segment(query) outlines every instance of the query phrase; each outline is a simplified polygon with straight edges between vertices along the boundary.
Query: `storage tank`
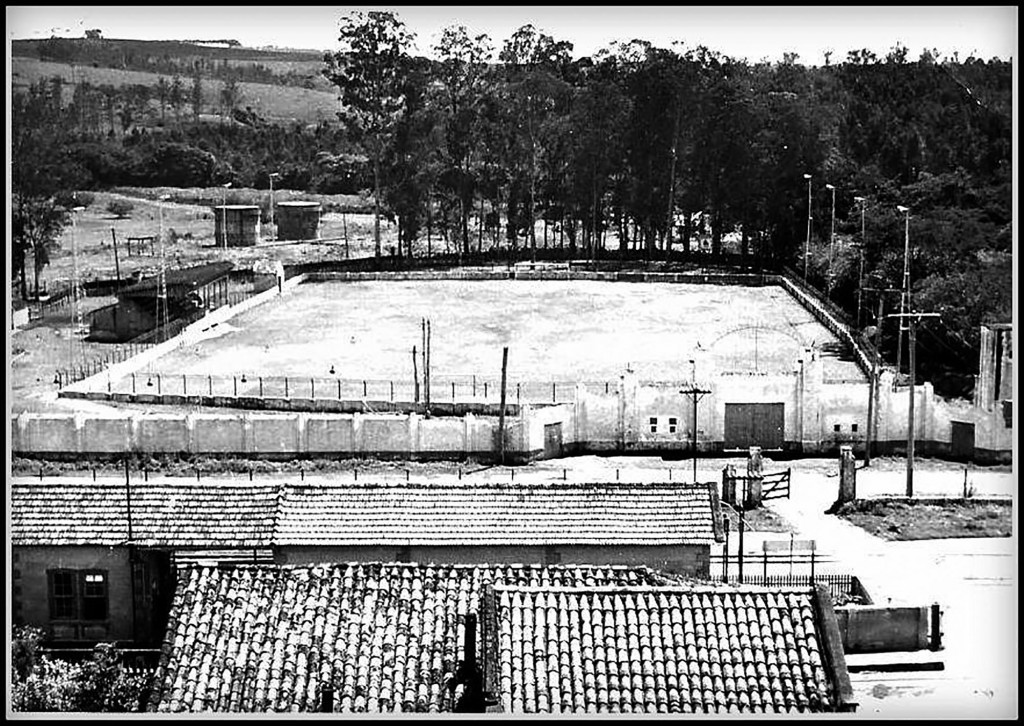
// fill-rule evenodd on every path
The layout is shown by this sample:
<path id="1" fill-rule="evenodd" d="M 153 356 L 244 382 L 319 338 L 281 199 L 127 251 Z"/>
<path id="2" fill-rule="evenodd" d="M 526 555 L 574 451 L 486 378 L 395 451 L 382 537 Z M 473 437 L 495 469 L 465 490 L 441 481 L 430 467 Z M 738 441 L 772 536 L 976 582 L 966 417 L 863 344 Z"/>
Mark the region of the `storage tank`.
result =
<path id="1" fill-rule="evenodd" d="M 307 201 L 284 201 L 276 205 L 276 218 L 277 230 L 276 239 L 281 240 L 319 240 L 321 207 L 319 202 Z"/>
<path id="2" fill-rule="evenodd" d="M 255 205 L 228 205 L 215 207 L 215 239 L 217 246 L 224 246 L 226 233 L 226 245 L 230 247 L 239 246 L 254 246 L 260 242 L 260 208 Z"/>

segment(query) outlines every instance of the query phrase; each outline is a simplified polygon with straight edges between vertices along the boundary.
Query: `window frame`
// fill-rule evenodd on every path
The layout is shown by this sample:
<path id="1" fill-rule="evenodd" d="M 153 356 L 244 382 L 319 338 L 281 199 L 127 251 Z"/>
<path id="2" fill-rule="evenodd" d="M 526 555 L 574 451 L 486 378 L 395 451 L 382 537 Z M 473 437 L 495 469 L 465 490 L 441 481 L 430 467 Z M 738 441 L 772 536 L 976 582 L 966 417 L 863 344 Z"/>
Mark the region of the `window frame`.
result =
<path id="1" fill-rule="evenodd" d="M 92 568 L 87 569 L 53 568 L 47 570 L 47 594 L 50 622 L 106 623 L 110 618 L 109 574 L 107 570 Z M 65 582 L 58 583 L 59 578 L 69 584 L 69 593 L 57 592 L 58 587 L 63 587 Z M 89 580 L 96 577 L 101 578 L 95 582 Z"/>

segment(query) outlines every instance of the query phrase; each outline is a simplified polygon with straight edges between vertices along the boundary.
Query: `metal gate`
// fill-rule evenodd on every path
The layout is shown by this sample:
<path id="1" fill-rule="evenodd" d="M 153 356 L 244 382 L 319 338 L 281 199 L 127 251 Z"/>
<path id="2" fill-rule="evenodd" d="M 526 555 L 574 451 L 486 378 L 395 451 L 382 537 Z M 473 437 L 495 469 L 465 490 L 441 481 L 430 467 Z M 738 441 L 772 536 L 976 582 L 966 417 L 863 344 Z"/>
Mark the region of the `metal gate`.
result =
<path id="1" fill-rule="evenodd" d="M 975 427 L 973 423 L 951 421 L 951 453 L 954 458 L 963 459 L 968 459 L 973 458 L 975 445 Z"/>
<path id="2" fill-rule="evenodd" d="M 562 456 L 562 425 L 560 421 L 559 423 L 546 424 L 544 427 L 544 458 L 558 458 Z"/>
<path id="3" fill-rule="evenodd" d="M 783 448 L 785 415 L 783 403 L 726 403 L 724 423 L 724 449 L 746 449 L 752 446 L 759 446 L 763 449 L 776 450 Z"/>
<path id="4" fill-rule="evenodd" d="M 762 485 L 761 496 L 762 500 L 789 498 L 790 494 L 791 468 L 786 471 L 763 475 L 762 480 Z"/>

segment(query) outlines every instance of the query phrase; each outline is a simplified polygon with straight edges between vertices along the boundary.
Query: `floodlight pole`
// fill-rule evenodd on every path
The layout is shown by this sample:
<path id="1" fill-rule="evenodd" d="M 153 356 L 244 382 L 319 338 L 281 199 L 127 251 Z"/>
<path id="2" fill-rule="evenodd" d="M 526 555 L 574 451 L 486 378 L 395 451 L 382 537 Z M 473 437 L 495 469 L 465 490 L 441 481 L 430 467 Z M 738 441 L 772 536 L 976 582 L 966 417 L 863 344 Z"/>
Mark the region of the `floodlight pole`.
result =
<path id="1" fill-rule="evenodd" d="M 275 172 L 269 174 L 270 190 L 270 213 L 271 241 L 276 241 L 276 228 L 274 224 L 274 178 L 280 178 L 280 174 Z"/>
<path id="2" fill-rule="evenodd" d="M 900 305 L 900 313 L 904 314 L 909 312 L 912 306 L 910 284 L 909 251 L 909 208 L 899 205 L 896 209 L 905 215 L 905 242 L 904 263 L 902 287 L 902 295 Z M 907 328 L 906 323 L 901 319 L 899 331 L 897 353 L 897 374 L 902 369 L 902 347 L 903 333 Z"/>
<path id="3" fill-rule="evenodd" d="M 826 184 L 826 188 L 832 193 L 830 239 L 827 280 L 827 295 L 830 299 L 833 285 L 833 269 L 834 247 L 835 208 L 835 193 L 836 189 L 834 185 L 830 184 Z"/>

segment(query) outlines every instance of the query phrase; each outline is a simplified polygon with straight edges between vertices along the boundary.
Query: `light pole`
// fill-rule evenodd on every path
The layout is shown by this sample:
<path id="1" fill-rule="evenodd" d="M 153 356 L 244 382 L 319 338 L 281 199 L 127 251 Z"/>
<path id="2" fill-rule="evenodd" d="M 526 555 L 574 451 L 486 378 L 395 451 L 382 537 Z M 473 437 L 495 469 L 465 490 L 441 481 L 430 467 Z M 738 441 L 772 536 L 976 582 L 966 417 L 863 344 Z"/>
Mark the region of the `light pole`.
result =
<path id="1" fill-rule="evenodd" d="M 226 200 L 226 195 L 227 189 L 231 187 L 233 183 L 229 182 L 222 185 L 222 244 L 226 253 L 227 249 L 227 230 L 226 221 L 227 223 L 226 214 L 227 209 Z"/>
<path id="2" fill-rule="evenodd" d="M 860 205 L 861 219 L 860 253 L 858 279 L 857 310 L 857 326 L 859 331 L 861 326 L 862 294 L 864 257 L 866 241 L 865 228 L 865 210 L 866 200 L 863 196 L 858 196 L 853 199 Z"/>
<path id="3" fill-rule="evenodd" d="M 830 298 L 833 285 L 833 267 L 834 245 L 835 209 L 835 193 L 836 189 L 834 185 L 830 184 L 826 184 L 826 189 L 831 190 L 831 217 L 830 238 L 827 279 L 827 294 Z"/>
<path id="4" fill-rule="evenodd" d="M 166 282 L 166 264 L 165 249 L 163 239 L 164 235 L 163 220 L 163 203 L 168 199 L 168 195 L 158 196 L 159 228 L 159 240 L 160 264 L 157 297 L 157 314 L 158 336 L 159 341 L 163 343 L 163 338 L 166 333 L 166 325 L 168 321 L 168 316 Z"/>
<path id="5" fill-rule="evenodd" d="M 900 311 L 901 315 L 910 312 L 912 304 L 910 290 L 909 245 L 909 208 L 898 204 L 897 210 L 905 215 L 905 242 L 904 263 Z M 903 336 L 908 329 L 906 318 L 900 318 L 900 322 L 897 352 L 897 374 L 901 371 Z"/>
<path id="6" fill-rule="evenodd" d="M 276 229 L 274 225 L 274 179 L 282 176 L 278 173 L 274 172 L 269 174 L 270 192 L 270 223 L 271 241 L 276 241 Z"/>
<path id="7" fill-rule="evenodd" d="M 85 206 L 76 206 L 71 209 L 72 233 L 73 268 L 72 291 L 72 302 L 73 306 L 71 328 L 69 339 L 69 368 L 73 370 L 75 363 L 75 341 L 82 326 L 80 302 L 79 297 L 80 278 L 77 251 L 77 216 L 79 212 L 84 210 Z"/>
<path id="8" fill-rule="evenodd" d="M 812 175 L 806 173 L 802 176 L 807 180 L 808 197 L 807 206 L 807 230 L 805 244 L 804 267 L 804 278 L 806 282 L 808 271 L 808 265 L 809 247 L 811 232 L 812 215 L 811 212 L 812 208 L 811 185 Z"/>

